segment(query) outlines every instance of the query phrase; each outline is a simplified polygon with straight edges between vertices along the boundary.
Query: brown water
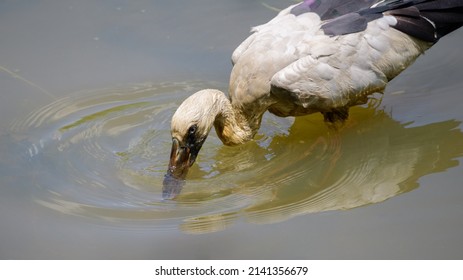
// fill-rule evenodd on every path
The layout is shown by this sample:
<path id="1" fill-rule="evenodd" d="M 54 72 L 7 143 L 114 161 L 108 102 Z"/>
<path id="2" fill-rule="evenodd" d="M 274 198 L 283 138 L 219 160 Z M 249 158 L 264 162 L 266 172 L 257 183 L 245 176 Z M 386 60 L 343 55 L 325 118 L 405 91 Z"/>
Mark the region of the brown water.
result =
<path id="1" fill-rule="evenodd" d="M 245 37 L 250 27 L 264 22 L 276 14 L 268 5 L 282 8 L 292 1 L 217 1 L 204 0 L 184 2 L 150 1 L 112 2 L 36 1 L 27 5 L 12 1 L 0 2 L 0 81 L 1 85 L 0 122 L 0 258 L 139 258 L 160 259 L 201 258 L 462 258 L 463 208 L 462 158 L 463 154 L 463 114 L 460 110 L 463 64 L 460 53 L 461 31 L 448 36 L 390 84 L 384 96 L 378 95 L 366 106 L 353 108 L 348 123 L 338 131 L 328 129 L 319 115 L 283 119 L 267 114 L 256 140 L 240 147 L 223 147 L 214 132 L 207 140 L 181 194 L 174 200 L 162 200 L 162 182 L 170 151 L 170 117 L 183 99 L 199 89 L 213 87 L 226 91 L 231 52 Z"/>

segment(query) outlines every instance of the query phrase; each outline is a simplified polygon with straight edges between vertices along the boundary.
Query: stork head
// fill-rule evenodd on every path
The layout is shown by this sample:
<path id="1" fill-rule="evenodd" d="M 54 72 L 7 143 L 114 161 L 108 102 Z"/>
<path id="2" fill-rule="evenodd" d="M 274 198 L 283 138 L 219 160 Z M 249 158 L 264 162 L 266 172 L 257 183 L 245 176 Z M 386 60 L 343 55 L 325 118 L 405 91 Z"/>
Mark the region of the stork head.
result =
<path id="1" fill-rule="evenodd" d="M 163 198 L 173 198 L 180 192 L 185 182 L 184 181 L 189 169 L 194 163 L 200 150 L 208 135 L 214 123 L 217 114 L 215 108 L 218 93 L 213 90 L 202 90 L 188 97 L 179 107 L 174 114 L 172 120 L 171 125 L 172 145 L 169 164 L 163 183 Z"/>

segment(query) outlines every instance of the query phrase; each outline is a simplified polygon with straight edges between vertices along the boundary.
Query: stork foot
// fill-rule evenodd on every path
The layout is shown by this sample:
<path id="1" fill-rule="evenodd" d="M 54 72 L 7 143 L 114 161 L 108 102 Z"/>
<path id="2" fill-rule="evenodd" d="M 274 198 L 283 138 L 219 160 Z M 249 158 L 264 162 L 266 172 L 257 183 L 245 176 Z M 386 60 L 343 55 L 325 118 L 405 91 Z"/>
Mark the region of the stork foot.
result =
<path id="1" fill-rule="evenodd" d="M 333 124 L 340 123 L 344 123 L 347 119 L 349 115 L 349 108 L 347 107 L 339 107 L 341 108 L 336 108 L 331 110 L 331 111 L 326 112 L 322 112 L 325 122 Z"/>

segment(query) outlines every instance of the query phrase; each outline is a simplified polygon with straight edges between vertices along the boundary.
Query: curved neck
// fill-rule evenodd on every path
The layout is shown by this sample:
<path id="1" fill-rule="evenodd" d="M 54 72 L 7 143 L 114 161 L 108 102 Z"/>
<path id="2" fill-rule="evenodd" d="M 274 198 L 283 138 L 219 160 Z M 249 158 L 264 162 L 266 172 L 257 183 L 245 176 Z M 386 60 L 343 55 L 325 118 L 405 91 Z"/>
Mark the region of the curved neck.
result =
<path id="1" fill-rule="evenodd" d="M 224 93 L 217 91 L 215 107 L 215 116 L 214 126 L 218 136 L 225 145 L 235 145 L 242 144 L 251 140 L 257 132 L 260 122 L 257 126 L 253 124 L 252 120 L 248 119 L 244 113 L 238 108 L 234 107 Z"/>

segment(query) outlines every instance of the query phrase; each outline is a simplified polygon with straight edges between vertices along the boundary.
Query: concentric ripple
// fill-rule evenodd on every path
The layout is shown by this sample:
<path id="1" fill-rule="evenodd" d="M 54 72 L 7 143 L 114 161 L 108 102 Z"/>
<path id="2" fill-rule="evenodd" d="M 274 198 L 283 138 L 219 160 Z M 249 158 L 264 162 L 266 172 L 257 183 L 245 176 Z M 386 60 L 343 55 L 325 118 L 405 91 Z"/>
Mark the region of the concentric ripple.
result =
<path id="1" fill-rule="evenodd" d="M 239 217 L 253 223 L 275 223 L 299 215 L 324 211 L 349 209 L 380 202 L 418 187 L 417 180 L 427 174 L 444 170 L 458 164 L 454 159 L 463 155 L 463 136 L 456 121 L 449 121 L 417 127 L 408 127 L 395 121 L 381 110 L 369 107 L 354 108 L 349 121 L 340 129 L 329 128 L 318 115 L 293 120 L 266 115 L 260 133 L 255 140 L 240 147 L 224 147 L 213 131 L 201 151 L 197 162 L 192 168 L 182 193 L 173 200 L 162 200 L 162 180 L 167 167 L 170 150 L 170 118 L 182 100 L 197 90 L 210 87 L 226 87 L 197 82 L 153 85 L 149 84 L 77 93 L 57 101 L 30 114 L 25 120 L 17 122 L 12 128 L 13 133 L 22 137 L 21 149 L 33 176 L 33 194 L 35 202 L 61 213 L 84 217 L 118 227 L 149 228 L 161 230 L 180 230 L 192 233 L 201 233 L 222 230 L 232 225 Z"/>

